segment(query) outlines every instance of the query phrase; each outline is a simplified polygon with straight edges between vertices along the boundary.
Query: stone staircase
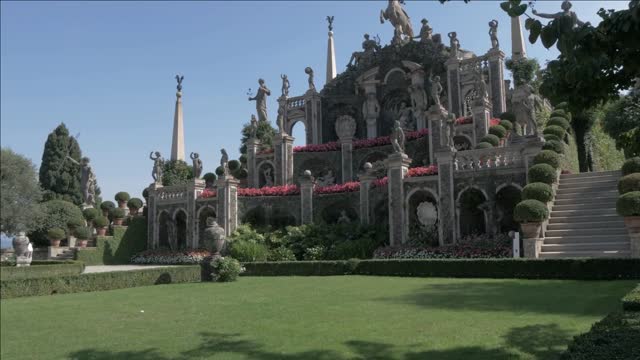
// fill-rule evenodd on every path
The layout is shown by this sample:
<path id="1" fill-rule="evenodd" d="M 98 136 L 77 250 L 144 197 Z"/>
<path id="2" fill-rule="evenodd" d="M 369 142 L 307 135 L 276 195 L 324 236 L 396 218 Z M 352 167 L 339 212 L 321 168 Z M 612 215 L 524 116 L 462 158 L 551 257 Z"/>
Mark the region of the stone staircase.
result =
<path id="1" fill-rule="evenodd" d="M 623 218 L 617 215 L 615 208 L 616 201 L 618 197 L 617 182 L 621 175 L 619 171 L 560 175 L 560 180 L 541 251 L 540 258 L 593 257 L 630 257 L 630 242 L 624 223 Z"/>
<path id="2" fill-rule="evenodd" d="M 54 258 L 51 260 L 74 260 L 75 258 L 75 253 L 76 249 L 74 248 L 68 248 L 64 250 L 64 251 L 60 253 Z"/>

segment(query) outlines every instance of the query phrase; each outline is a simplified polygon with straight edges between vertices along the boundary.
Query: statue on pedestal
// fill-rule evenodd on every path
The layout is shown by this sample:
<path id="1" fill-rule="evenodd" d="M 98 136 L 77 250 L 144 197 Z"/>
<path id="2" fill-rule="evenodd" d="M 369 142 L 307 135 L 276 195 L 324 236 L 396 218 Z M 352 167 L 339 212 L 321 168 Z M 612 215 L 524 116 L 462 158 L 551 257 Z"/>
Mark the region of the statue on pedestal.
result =
<path id="1" fill-rule="evenodd" d="M 229 169 L 228 164 L 229 158 L 227 153 L 225 149 L 223 148 L 222 147 L 221 152 L 222 155 L 220 161 L 220 165 L 223 169 L 223 176 L 225 176 L 229 175 Z"/>
<path id="2" fill-rule="evenodd" d="M 83 204 L 87 207 L 92 207 L 95 205 L 96 187 L 96 177 L 94 173 L 90 164 L 90 159 L 87 157 L 83 157 L 79 163 L 69 156 L 67 156 L 67 159 L 80 167 L 81 173 L 81 189 L 83 196 Z"/>
<path id="3" fill-rule="evenodd" d="M 184 79 L 184 76 L 182 75 L 176 75 L 175 78 L 177 82 L 177 91 L 180 92 L 181 92 L 182 88 L 182 85 L 181 85 Z"/>
<path id="4" fill-rule="evenodd" d="M 328 27 L 329 31 L 332 31 L 333 29 L 334 16 L 327 16 L 326 19 L 328 22 Z"/>
<path id="5" fill-rule="evenodd" d="M 457 37 L 457 33 L 455 32 L 451 32 L 447 34 L 450 39 L 450 53 L 451 57 L 456 58 L 457 58 L 460 50 L 460 43 Z"/>
<path id="6" fill-rule="evenodd" d="M 391 142 L 394 152 L 395 153 L 405 154 L 405 135 L 403 130 L 399 121 L 395 121 L 395 124 L 391 136 Z"/>
<path id="7" fill-rule="evenodd" d="M 199 157 L 198 153 L 193 152 L 189 155 L 192 160 L 193 168 L 193 173 L 194 179 L 199 179 L 201 175 L 203 167 L 202 161 Z"/>
<path id="8" fill-rule="evenodd" d="M 327 169 L 327 173 L 325 174 L 320 175 L 317 180 L 317 184 L 319 187 L 323 187 L 335 185 L 335 178 L 332 170 L 331 169 Z"/>
<path id="9" fill-rule="evenodd" d="M 152 172 L 152 176 L 156 184 L 161 184 L 162 180 L 163 172 L 164 160 L 161 155 L 160 152 L 156 151 L 155 153 L 153 152 L 150 153 L 150 159 L 154 161 L 153 171 Z"/>
<path id="10" fill-rule="evenodd" d="M 282 94 L 281 93 L 282 97 L 288 97 L 290 85 L 288 78 L 286 74 L 281 74 L 282 84 L 281 90 Z"/>
<path id="11" fill-rule="evenodd" d="M 32 261 L 33 247 L 28 237 L 21 231 L 12 241 L 14 252 L 16 259 L 16 267 L 26 266 L 30 266 Z"/>
<path id="12" fill-rule="evenodd" d="M 314 73 L 312 68 L 310 67 L 306 67 L 305 70 L 305 72 L 308 76 L 308 80 L 309 90 L 314 90 L 315 92 L 316 88 L 314 82 Z"/>
<path id="13" fill-rule="evenodd" d="M 362 44 L 363 52 L 353 52 L 347 67 L 352 65 L 356 66 L 362 63 L 369 63 L 375 56 L 376 51 L 380 49 L 379 41 L 371 40 L 369 34 L 364 34 L 364 40 Z"/>
<path id="14" fill-rule="evenodd" d="M 579 20 L 576 13 L 570 10 L 573 6 L 569 0 L 564 0 L 561 5 L 562 12 L 560 12 L 553 14 L 538 13 L 534 8 L 532 11 L 533 14 L 541 18 L 552 19 L 558 19 L 562 17 L 567 16 L 571 19 L 573 27 L 579 26 L 583 26 L 585 23 Z"/>
<path id="15" fill-rule="evenodd" d="M 419 36 L 415 38 L 419 38 L 421 43 L 426 43 L 432 41 L 432 33 L 433 29 L 428 25 L 428 20 L 424 18 L 421 21 L 422 25 Z"/>
<path id="16" fill-rule="evenodd" d="M 413 85 L 410 85 L 408 89 L 411 97 L 412 107 L 413 114 L 415 119 L 421 123 L 424 118 L 425 114 L 424 114 L 427 109 L 427 96 L 422 84 L 417 84 Z"/>
<path id="17" fill-rule="evenodd" d="M 431 75 L 429 79 L 431 84 L 430 94 L 435 106 L 439 107 L 441 106 L 440 97 L 441 94 L 443 90 L 443 88 L 440 82 L 440 78 L 439 76 L 431 77 Z"/>
<path id="18" fill-rule="evenodd" d="M 399 118 L 398 120 L 403 128 L 406 129 L 411 129 L 411 118 L 410 120 L 412 109 L 407 107 L 405 102 L 401 102 L 400 104 L 400 108 L 398 110 Z"/>
<path id="19" fill-rule="evenodd" d="M 365 102 L 363 104 L 363 116 L 367 121 L 368 123 L 375 122 L 379 116 L 380 110 L 380 106 L 375 93 L 369 92 L 371 93 L 367 93 Z"/>
<path id="20" fill-rule="evenodd" d="M 490 38 L 492 46 L 492 49 L 498 49 L 499 47 L 499 41 L 497 36 L 498 28 L 498 21 L 494 19 L 490 22 L 489 23 L 490 30 L 489 31 Z"/>
<path id="21" fill-rule="evenodd" d="M 266 98 L 271 94 L 270 90 L 266 87 L 264 79 L 259 79 L 259 88 L 255 97 L 249 97 L 249 101 L 256 100 L 256 108 L 259 120 L 260 121 L 267 121 L 268 117 L 267 116 L 267 111 Z"/>
<path id="22" fill-rule="evenodd" d="M 399 0 L 388 0 L 388 5 L 386 10 L 381 10 L 380 15 L 380 21 L 382 25 L 386 19 L 394 26 L 394 40 L 391 44 L 398 45 L 403 41 L 402 37 L 405 36 L 411 39 L 415 36 L 414 35 L 410 19 L 408 15 L 402 6 L 403 1 Z"/>
<path id="23" fill-rule="evenodd" d="M 476 103 L 478 103 L 481 99 L 485 99 L 485 100 L 489 98 L 488 89 L 487 85 L 484 79 L 484 75 L 481 68 L 474 68 L 474 74 L 475 82 L 474 87 L 477 94 Z"/>
<path id="24" fill-rule="evenodd" d="M 256 139 L 257 135 L 257 131 L 258 125 L 256 117 L 252 113 L 251 117 L 249 131 L 250 139 Z"/>
<path id="25" fill-rule="evenodd" d="M 512 106 L 514 114 L 516 118 L 516 124 L 520 125 L 522 131 L 522 135 L 537 135 L 537 126 L 535 114 L 535 109 L 537 96 L 530 84 L 523 84 L 515 88 L 512 98 Z"/>
<path id="26" fill-rule="evenodd" d="M 350 219 L 345 210 L 341 210 L 339 218 L 337 219 L 337 223 L 340 224 L 347 224 L 351 223 L 351 219 Z"/>
<path id="27" fill-rule="evenodd" d="M 455 147 L 454 143 L 455 129 L 455 116 L 453 113 L 449 113 L 446 120 L 445 131 L 445 135 L 446 147 L 450 149 L 454 149 Z"/>

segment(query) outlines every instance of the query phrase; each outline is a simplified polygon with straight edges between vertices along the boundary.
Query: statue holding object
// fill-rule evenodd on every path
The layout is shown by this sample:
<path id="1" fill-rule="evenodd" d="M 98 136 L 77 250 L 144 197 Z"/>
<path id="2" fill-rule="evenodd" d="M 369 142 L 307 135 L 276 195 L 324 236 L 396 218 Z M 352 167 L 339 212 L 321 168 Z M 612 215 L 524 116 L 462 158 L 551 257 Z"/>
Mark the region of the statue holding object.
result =
<path id="1" fill-rule="evenodd" d="M 88 157 L 84 157 L 78 162 L 69 156 L 67 156 L 67 159 L 80 167 L 81 175 L 81 189 L 83 196 L 83 202 L 85 206 L 92 207 L 95 205 L 96 189 L 96 177 L 94 173 L 90 164 L 90 160 Z"/>
<path id="2" fill-rule="evenodd" d="M 368 63 L 374 58 L 377 51 L 381 48 L 378 40 L 374 40 L 370 39 L 370 35 L 365 33 L 364 36 L 364 40 L 362 44 L 363 51 L 353 53 L 347 66 L 356 66 L 362 63 Z"/>
<path id="3" fill-rule="evenodd" d="M 252 113 L 251 117 L 249 129 L 249 138 L 252 139 L 256 139 L 257 135 L 257 131 L 258 125 L 256 117 Z"/>
<path id="4" fill-rule="evenodd" d="M 282 97 L 288 97 L 289 93 L 290 84 L 288 78 L 286 74 L 281 74 L 282 84 L 281 92 Z"/>
<path id="5" fill-rule="evenodd" d="M 391 23 L 394 28 L 394 39 L 391 44 L 400 45 L 403 41 L 403 36 L 408 37 L 410 41 L 414 36 L 414 34 L 410 20 L 408 15 L 401 5 L 405 2 L 401 0 L 388 0 L 388 5 L 386 10 L 381 10 L 380 15 L 380 21 L 382 25 L 386 19 Z"/>
<path id="6" fill-rule="evenodd" d="M 460 43 L 457 37 L 457 33 L 455 32 L 451 32 L 447 34 L 450 40 L 450 53 L 451 57 L 455 58 L 459 58 L 458 57 L 460 50 Z"/>
<path id="7" fill-rule="evenodd" d="M 440 97 L 443 90 L 443 88 L 440 82 L 440 77 L 438 76 L 433 77 L 431 73 L 429 79 L 431 84 L 430 93 L 430 94 L 435 106 L 440 107 L 441 105 Z"/>
<path id="8" fill-rule="evenodd" d="M 433 34 L 432 36 L 433 29 L 429 26 L 428 21 L 428 20 L 424 18 L 421 20 L 422 26 L 419 34 L 420 35 L 415 38 L 419 38 L 421 43 L 425 43 L 429 42 L 433 40 Z"/>
<path id="9" fill-rule="evenodd" d="M 223 172 L 223 176 L 225 176 L 229 175 L 229 169 L 228 165 L 229 157 L 225 149 L 223 147 L 221 150 L 222 157 L 221 155 L 220 164 L 221 168 L 222 166 Z"/>
<path id="10" fill-rule="evenodd" d="M 492 46 L 492 49 L 498 49 L 499 47 L 499 41 L 497 36 L 498 30 L 498 21 L 494 19 L 490 22 L 489 23 L 490 31 L 489 29 L 489 34 Z"/>
<path id="11" fill-rule="evenodd" d="M 312 68 L 310 67 L 306 67 L 305 70 L 305 72 L 308 76 L 308 80 L 309 90 L 311 90 L 315 91 L 316 89 L 314 82 L 314 73 Z"/>
<path id="12" fill-rule="evenodd" d="M 255 97 L 249 97 L 249 101 L 256 101 L 256 110 L 258 115 L 259 121 L 268 121 L 266 100 L 268 95 L 270 97 L 271 91 L 266 87 L 264 79 L 259 79 L 259 88 Z"/>
<path id="13" fill-rule="evenodd" d="M 554 14 L 538 13 L 534 8 L 532 11 L 533 14 L 541 18 L 550 19 L 558 19 L 567 16 L 571 19 L 572 23 L 572 27 L 581 26 L 585 25 L 585 23 L 579 20 L 576 13 L 570 10 L 573 6 L 569 0 L 564 0 L 561 5 L 562 11 Z"/>

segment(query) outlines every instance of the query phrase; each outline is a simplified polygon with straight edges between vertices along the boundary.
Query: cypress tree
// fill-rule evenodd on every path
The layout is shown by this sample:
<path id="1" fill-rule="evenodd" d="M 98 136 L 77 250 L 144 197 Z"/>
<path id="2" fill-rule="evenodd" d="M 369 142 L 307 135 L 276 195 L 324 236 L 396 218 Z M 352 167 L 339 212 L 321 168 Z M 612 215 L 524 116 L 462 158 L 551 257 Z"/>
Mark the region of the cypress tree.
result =
<path id="1" fill-rule="evenodd" d="M 79 164 L 81 157 L 81 151 L 78 143 L 75 138 L 71 137 L 67 128 L 63 122 L 54 131 L 49 134 L 44 148 L 41 165 L 39 171 L 39 177 L 40 183 L 44 191 L 44 200 L 59 199 L 69 201 L 79 206 L 83 202 L 80 184 L 81 178 L 80 167 L 65 157 L 69 156 Z"/>

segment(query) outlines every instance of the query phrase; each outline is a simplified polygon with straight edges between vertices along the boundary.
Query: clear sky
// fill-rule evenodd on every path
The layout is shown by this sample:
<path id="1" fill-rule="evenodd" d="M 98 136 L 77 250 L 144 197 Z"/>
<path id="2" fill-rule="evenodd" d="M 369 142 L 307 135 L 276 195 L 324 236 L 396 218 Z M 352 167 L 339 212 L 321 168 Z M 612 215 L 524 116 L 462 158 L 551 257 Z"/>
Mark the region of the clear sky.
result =
<path id="1" fill-rule="evenodd" d="M 238 157 L 241 127 L 255 111 L 255 104 L 247 100 L 247 89 L 257 89 L 257 79 L 262 76 L 273 93 L 268 103 L 269 119 L 274 122 L 282 72 L 288 74 L 291 84 L 290 96 L 302 94 L 307 86 L 304 68 L 309 65 L 315 70 L 317 88 L 324 86 L 327 39 L 326 15 L 333 15 L 338 72 L 343 71 L 352 52 L 360 49 L 363 33 L 379 34 L 383 44 L 388 44 L 393 34 L 390 23 L 380 24 L 379 13 L 387 1 L 321 1 L 131 2 L 54 2 L 18 2 L 2 1 L 0 5 L 1 93 L 1 144 L 32 159 L 39 166 L 46 137 L 60 122 L 65 122 L 72 134 L 80 133 L 79 142 L 84 155 L 90 157 L 105 199 L 113 200 L 115 192 L 127 191 L 133 196 L 141 197 L 141 190 L 151 182 L 152 163 L 148 158 L 150 150 L 159 150 L 166 157 L 170 156 L 176 73 L 184 73 L 183 93 L 186 153 L 199 152 L 206 172 L 214 170 L 219 161 L 219 148 L 226 148 L 232 157 Z M 442 5 L 436 1 L 407 1 L 405 7 L 417 32 L 424 16 L 438 34 L 456 30 L 463 48 L 482 54 L 490 47 L 487 23 L 493 19 L 498 19 L 501 48 L 510 56 L 510 21 L 497 2 L 474 0 L 467 4 L 456 1 Z M 574 9 L 583 21 L 598 22 L 597 11 L 600 7 L 620 9 L 627 7 L 628 1 L 574 1 Z M 527 44 L 528 54 L 542 62 L 557 57 L 557 51 Z M 560 1 L 538 1 L 535 8 L 542 12 L 559 12 Z M 300 129 L 296 128 L 294 134 L 300 144 Z"/>

